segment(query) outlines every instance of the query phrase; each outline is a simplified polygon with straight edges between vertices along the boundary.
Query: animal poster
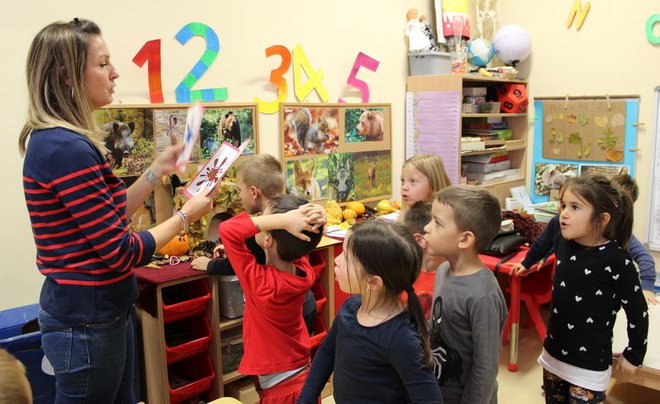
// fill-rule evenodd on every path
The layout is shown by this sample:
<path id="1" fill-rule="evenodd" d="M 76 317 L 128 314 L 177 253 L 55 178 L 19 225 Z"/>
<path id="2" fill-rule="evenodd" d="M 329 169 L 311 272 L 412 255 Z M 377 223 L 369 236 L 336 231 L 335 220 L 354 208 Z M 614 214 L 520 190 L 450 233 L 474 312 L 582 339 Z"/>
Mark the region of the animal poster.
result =
<path id="1" fill-rule="evenodd" d="M 625 133 L 626 111 L 625 101 L 587 100 L 574 100 L 569 102 L 561 101 L 545 101 L 543 111 L 543 158 L 621 163 L 624 156 L 623 150 Z"/>
<path id="2" fill-rule="evenodd" d="M 329 181 L 328 164 L 328 156 L 320 156 L 306 159 L 287 160 L 285 166 L 285 173 L 287 193 L 302 197 L 308 200 L 316 200 L 328 198 L 328 185 Z"/>
<path id="3" fill-rule="evenodd" d="M 105 145 L 109 152 L 106 157 L 115 174 L 119 176 L 140 176 L 153 160 L 154 144 L 153 113 L 149 108 L 123 108 L 106 108 L 96 112 L 96 118 L 99 125 L 106 134 Z"/>
<path id="4" fill-rule="evenodd" d="M 532 172 L 530 176 L 530 198 L 533 203 L 548 202 L 554 189 L 549 190 L 549 184 L 555 183 L 561 179 L 561 175 L 554 167 L 567 167 L 559 170 L 563 173 L 574 172 L 578 175 L 582 172 L 618 172 L 624 165 L 631 176 L 635 177 L 635 164 L 637 157 L 637 128 L 639 113 L 639 96 L 581 97 L 574 99 L 564 97 L 536 97 L 534 101 L 535 118 L 534 123 L 534 146 L 532 150 Z"/>
<path id="5" fill-rule="evenodd" d="M 567 178 L 577 176 L 578 172 L 578 164 L 563 164 L 541 163 L 536 163 L 535 169 L 534 188 L 534 193 L 538 195 L 549 196 L 553 190 L 559 190 L 566 180 Z"/>
<path id="6" fill-rule="evenodd" d="M 284 133 L 284 151 L 283 155 L 287 157 L 311 154 L 326 154 L 336 152 L 339 143 L 338 138 L 338 108 L 287 107 L 282 110 L 284 110 L 284 119 L 283 123 Z"/>
<path id="7" fill-rule="evenodd" d="M 392 166 L 391 168 L 391 106 L 387 104 L 283 104 L 280 113 L 282 150 L 287 188 L 287 193 L 296 194 L 311 200 L 327 198 L 343 202 L 355 200 L 367 202 L 391 197 Z"/>
<path id="8" fill-rule="evenodd" d="M 629 167 L 625 165 L 614 165 L 592 164 L 583 164 L 579 166 L 579 171 L 578 175 L 602 175 L 610 179 L 617 175 L 622 174 L 628 174 Z"/>
<path id="9" fill-rule="evenodd" d="M 213 107 L 205 105 L 205 111 L 200 131 L 201 145 L 201 159 L 207 159 L 214 154 L 222 142 L 226 142 L 238 148 L 246 139 L 251 139 L 247 146 L 243 152 L 244 155 L 248 155 L 258 153 L 257 143 L 255 138 L 256 124 L 256 104 L 252 105 L 237 105 L 233 106 L 226 104 L 222 104 L 222 107 Z"/>

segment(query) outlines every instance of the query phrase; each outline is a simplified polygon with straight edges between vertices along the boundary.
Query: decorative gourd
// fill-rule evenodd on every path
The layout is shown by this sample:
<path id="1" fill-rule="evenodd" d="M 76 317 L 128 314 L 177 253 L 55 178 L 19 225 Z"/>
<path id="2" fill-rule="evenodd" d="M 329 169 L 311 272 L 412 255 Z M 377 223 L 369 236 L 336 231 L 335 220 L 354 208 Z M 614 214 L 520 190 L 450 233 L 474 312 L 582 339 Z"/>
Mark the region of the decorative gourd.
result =
<path id="1" fill-rule="evenodd" d="M 167 244 L 160 248 L 157 252 L 162 255 L 174 256 L 178 256 L 185 255 L 189 250 L 189 237 L 187 233 L 180 233 L 170 240 Z"/>
<path id="2" fill-rule="evenodd" d="M 362 216 L 365 212 L 365 207 L 362 202 L 355 201 L 351 201 L 346 204 L 346 208 L 353 210 L 357 215 L 358 216 Z"/>

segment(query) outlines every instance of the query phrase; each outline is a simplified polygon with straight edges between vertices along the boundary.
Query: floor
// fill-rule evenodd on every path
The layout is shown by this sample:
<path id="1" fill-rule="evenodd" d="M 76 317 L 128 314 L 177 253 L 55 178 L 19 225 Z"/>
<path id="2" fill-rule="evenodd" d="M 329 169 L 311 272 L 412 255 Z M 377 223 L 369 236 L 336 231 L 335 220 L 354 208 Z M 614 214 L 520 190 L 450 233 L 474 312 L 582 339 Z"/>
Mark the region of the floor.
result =
<path id="1" fill-rule="evenodd" d="M 542 343 L 534 328 L 527 328 L 521 327 L 519 339 L 519 352 L 518 359 L 519 371 L 510 373 L 507 368 L 509 351 L 508 346 L 504 346 L 501 353 L 498 377 L 499 388 L 498 393 L 498 402 L 506 404 L 531 403 L 545 403 L 541 388 L 542 380 L 542 368 L 536 361 L 542 349 Z M 639 386 L 627 384 L 614 386 L 614 381 L 608 391 L 606 403 L 615 404 L 641 404 L 660 403 L 660 392 L 653 391 Z M 334 401 L 331 396 L 321 401 L 324 404 L 333 404 Z M 525 321 L 524 310 L 521 310 L 521 320 Z"/>

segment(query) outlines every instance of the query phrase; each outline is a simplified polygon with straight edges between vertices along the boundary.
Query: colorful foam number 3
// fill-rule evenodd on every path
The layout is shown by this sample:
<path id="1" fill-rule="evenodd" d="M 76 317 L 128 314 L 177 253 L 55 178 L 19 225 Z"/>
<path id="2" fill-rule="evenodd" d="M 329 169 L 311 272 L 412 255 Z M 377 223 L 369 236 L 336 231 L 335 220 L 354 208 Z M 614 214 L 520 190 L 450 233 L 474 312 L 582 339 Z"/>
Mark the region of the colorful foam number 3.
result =
<path id="1" fill-rule="evenodd" d="M 164 101 L 161 76 L 161 40 L 159 39 L 147 41 L 134 57 L 132 61 L 141 68 L 148 61 L 148 78 L 150 99 L 151 103 L 163 103 Z"/>
<path id="2" fill-rule="evenodd" d="M 194 85 L 208 69 L 216 58 L 220 49 L 220 45 L 218 37 L 212 28 L 202 23 L 194 22 L 186 25 L 175 36 L 178 42 L 184 45 L 194 36 L 201 36 L 206 41 L 206 49 L 198 61 L 175 89 L 176 101 L 179 103 L 187 103 L 197 101 L 225 101 L 228 97 L 228 92 L 226 87 L 215 88 L 196 90 L 191 90 Z"/>
<path id="3" fill-rule="evenodd" d="M 285 102 L 288 94 L 288 86 L 284 75 L 288 70 L 291 64 L 291 53 L 285 46 L 279 45 L 274 45 L 266 49 L 266 56 L 269 57 L 275 55 L 279 55 L 281 58 L 281 64 L 275 69 L 271 71 L 270 82 L 277 88 L 278 96 L 276 100 L 270 101 L 264 101 L 254 96 L 254 101 L 258 103 L 258 110 L 260 113 L 271 114 L 279 111 L 279 106 L 281 102 Z"/>
<path id="4" fill-rule="evenodd" d="M 320 69 L 314 70 L 312 66 L 300 45 L 296 45 L 293 50 L 293 61 L 294 89 L 297 100 L 303 102 L 311 92 L 315 89 L 322 102 L 327 102 L 328 98 L 328 94 L 321 81 L 324 77 L 324 72 Z M 303 80 L 302 76 L 303 70 L 307 76 L 308 80 L 303 85 Z"/>
<path id="5" fill-rule="evenodd" d="M 361 80 L 356 77 L 358 72 L 361 67 L 364 67 L 372 72 L 376 72 L 380 62 L 363 53 L 359 52 L 356 58 L 350 74 L 347 80 L 347 84 L 356 88 L 361 92 L 361 103 L 369 103 L 370 94 L 368 85 L 365 81 Z M 340 98 L 339 98 L 338 102 L 343 103 L 347 102 Z"/>

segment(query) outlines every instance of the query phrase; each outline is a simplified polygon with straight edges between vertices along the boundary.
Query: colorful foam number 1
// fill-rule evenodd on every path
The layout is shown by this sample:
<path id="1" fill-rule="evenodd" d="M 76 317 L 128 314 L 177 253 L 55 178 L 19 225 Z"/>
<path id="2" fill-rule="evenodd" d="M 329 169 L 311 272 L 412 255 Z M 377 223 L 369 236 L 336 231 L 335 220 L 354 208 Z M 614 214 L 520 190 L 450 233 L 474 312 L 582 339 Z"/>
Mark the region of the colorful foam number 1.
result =
<path id="1" fill-rule="evenodd" d="M 134 57 L 132 61 L 141 68 L 148 61 L 148 75 L 150 99 L 151 103 L 163 103 L 164 101 L 161 76 L 161 40 L 159 39 L 147 41 Z"/>
<path id="2" fill-rule="evenodd" d="M 296 97 L 300 102 L 304 101 L 311 92 L 315 89 L 322 102 L 327 102 L 328 98 L 328 94 L 321 81 L 324 77 L 324 72 L 320 69 L 314 70 L 300 45 L 296 45 L 293 50 L 293 62 L 294 84 L 294 89 Z M 308 78 L 307 82 L 303 84 L 302 81 L 302 77 L 303 69 Z"/>
<path id="3" fill-rule="evenodd" d="M 654 45 L 660 45 L 660 35 L 654 35 L 654 27 L 656 24 L 660 24 L 660 14 L 652 14 L 648 19 L 646 23 L 646 35 L 648 42 Z"/>
<path id="4" fill-rule="evenodd" d="M 225 101 L 228 97 L 227 87 L 196 90 L 191 90 L 194 85 L 208 69 L 216 58 L 220 49 L 220 45 L 218 37 L 212 28 L 202 23 L 194 22 L 186 25 L 175 36 L 178 42 L 184 45 L 194 36 L 200 36 L 205 39 L 206 44 L 206 48 L 201 57 L 191 70 L 177 87 L 175 91 L 176 99 L 177 103 L 187 103 L 197 101 Z"/>
<path id="5" fill-rule="evenodd" d="M 288 94 L 288 86 L 284 75 L 288 71 L 291 64 L 291 53 L 285 46 L 279 45 L 274 45 L 266 49 L 266 56 L 269 57 L 275 55 L 279 55 L 281 58 L 281 63 L 278 68 L 271 71 L 270 79 L 269 81 L 277 88 L 278 96 L 276 100 L 270 101 L 264 101 L 256 97 L 253 98 L 258 104 L 258 112 L 266 114 L 271 114 L 279 111 L 279 106 L 281 102 L 285 102 Z"/>
<path id="6" fill-rule="evenodd" d="M 347 80 L 347 84 L 357 88 L 361 92 L 362 98 L 361 103 L 368 103 L 370 98 L 370 93 L 368 85 L 365 81 L 356 78 L 358 72 L 361 67 L 364 67 L 371 71 L 376 72 L 380 62 L 363 53 L 359 52 L 356 58 L 350 74 Z M 347 102 L 340 98 L 339 98 L 338 102 L 343 103 Z"/>

